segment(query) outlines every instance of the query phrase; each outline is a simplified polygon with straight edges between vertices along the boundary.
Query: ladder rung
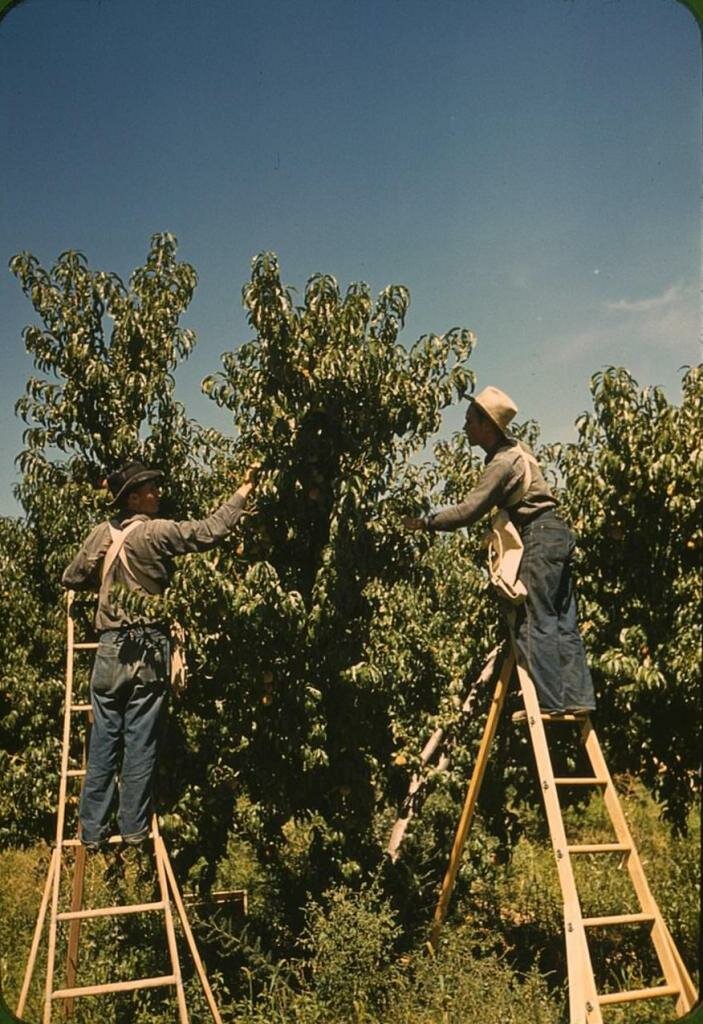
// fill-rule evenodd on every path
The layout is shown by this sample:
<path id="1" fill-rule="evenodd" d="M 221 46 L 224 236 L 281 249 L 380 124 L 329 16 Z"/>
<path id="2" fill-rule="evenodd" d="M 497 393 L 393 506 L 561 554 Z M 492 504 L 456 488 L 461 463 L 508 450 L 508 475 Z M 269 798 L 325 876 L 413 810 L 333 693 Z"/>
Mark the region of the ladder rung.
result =
<path id="1" fill-rule="evenodd" d="M 67 777 L 84 777 L 86 774 L 86 769 L 69 769 L 66 773 Z"/>
<path id="2" fill-rule="evenodd" d="M 673 996 L 679 996 L 681 991 L 678 987 L 671 985 L 658 986 L 658 987 L 609 993 L 598 996 L 598 1001 L 600 1005 L 605 1005 L 640 1000 Z"/>
<path id="3" fill-rule="evenodd" d="M 571 854 L 585 854 L 596 853 L 619 852 L 630 852 L 632 848 L 629 845 L 620 843 L 606 843 L 604 844 L 591 844 L 571 845 L 567 846 L 567 851 Z"/>
<path id="4" fill-rule="evenodd" d="M 134 991 L 143 988 L 150 988 L 176 984 L 176 978 L 174 974 L 156 977 L 137 979 L 131 981 L 108 983 L 53 991 L 51 999 L 65 999 L 82 996 L 106 994 L 112 992 Z"/>
<path id="5" fill-rule="evenodd" d="M 655 921 L 655 916 L 652 914 L 641 912 L 640 913 L 604 916 L 600 917 L 584 918 L 582 923 L 586 927 L 591 927 L 612 926 L 624 924 L 643 923 L 651 923 Z"/>
<path id="6" fill-rule="evenodd" d="M 163 901 L 158 902 L 97 908 L 66 912 L 57 914 L 57 920 L 62 921 L 124 915 L 164 910 L 165 906 Z"/>
<path id="7" fill-rule="evenodd" d="M 80 643 L 74 643 L 73 646 L 74 650 L 95 650 L 98 646 L 98 642 L 82 642 Z"/>
<path id="8" fill-rule="evenodd" d="M 596 786 L 607 785 L 608 780 L 604 778 L 590 777 L 555 777 L 554 781 L 556 785 L 586 786 L 591 785 Z"/>
<path id="9" fill-rule="evenodd" d="M 82 841 L 76 838 L 66 839 L 62 840 L 62 846 L 67 847 L 78 847 L 82 845 Z M 107 840 L 103 840 L 103 842 L 111 844 L 119 844 L 123 842 L 122 836 L 110 836 Z"/>
<path id="10" fill-rule="evenodd" d="M 540 717 L 547 722 L 576 722 L 583 723 L 589 716 L 590 712 L 582 712 L 577 714 L 564 712 L 563 714 L 542 714 Z"/>
<path id="11" fill-rule="evenodd" d="M 587 712 L 577 714 L 569 713 L 543 713 L 539 716 L 545 723 L 554 722 L 576 722 L 583 723 L 588 716 Z M 519 710 L 511 716 L 514 723 L 524 722 L 528 720 L 528 713 L 524 710 Z"/>
<path id="12" fill-rule="evenodd" d="M 70 708 L 70 712 L 87 712 L 92 710 L 92 705 L 89 703 L 81 703 L 77 704 L 72 704 Z"/>

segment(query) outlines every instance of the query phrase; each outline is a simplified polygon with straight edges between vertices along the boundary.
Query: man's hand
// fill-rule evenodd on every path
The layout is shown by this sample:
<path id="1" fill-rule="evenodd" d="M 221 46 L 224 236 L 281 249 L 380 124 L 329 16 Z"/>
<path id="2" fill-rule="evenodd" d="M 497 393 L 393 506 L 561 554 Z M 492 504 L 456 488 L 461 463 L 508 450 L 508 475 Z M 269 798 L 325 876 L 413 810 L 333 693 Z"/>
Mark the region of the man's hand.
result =
<path id="1" fill-rule="evenodd" d="M 243 484 L 249 484 L 253 487 L 256 483 L 256 479 L 261 469 L 262 464 L 261 461 L 256 461 L 250 465 L 246 472 L 243 480 Z"/>
<path id="2" fill-rule="evenodd" d="M 401 520 L 403 526 L 410 531 L 418 531 L 426 529 L 425 520 L 421 517 L 403 516 Z"/>
<path id="3" fill-rule="evenodd" d="M 237 491 L 237 493 L 245 497 L 247 497 L 254 487 L 256 482 L 256 478 L 261 468 L 261 462 L 259 461 L 251 464 L 245 474 L 242 482 Z"/>

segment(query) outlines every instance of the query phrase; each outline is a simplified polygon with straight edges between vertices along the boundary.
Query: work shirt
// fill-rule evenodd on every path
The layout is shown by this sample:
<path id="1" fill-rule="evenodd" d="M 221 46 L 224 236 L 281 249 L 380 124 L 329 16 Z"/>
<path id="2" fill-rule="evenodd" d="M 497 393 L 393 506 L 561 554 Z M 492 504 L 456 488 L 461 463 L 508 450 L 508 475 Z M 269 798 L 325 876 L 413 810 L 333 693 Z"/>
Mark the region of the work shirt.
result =
<path id="1" fill-rule="evenodd" d="M 208 517 L 202 520 L 176 522 L 171 520 L 152 518 L 145 514 L 127 515 L 99 525 L 89 534 L 79 552 L 63 574 L 62 581 L 64 588 L 75 590 L 100 590 L 103 560 L 112 542 L 109 526 L 121 529 L 136 521 L 144 522 L 144 526 L 135 528 L 125 539 L 123 548 L 134 579 L 127 573 L 118 556 L 111 571 L 112 582 L 121 584 L 130 590 L 153 595 L 161 595 L 168 586 L 173 572 L 173 559 L 177 556 L 213 548 L 229 534 L 242 514 L 246 498 L 236 493 Z M 110 603 L 107 595 L 100 595 L 95 623 L 98 631 L 117 628 L 138 621 L 145 621 L 142 615 L 136 618 Z"/>
<path id="2" fill-rule="evenodd" d="M 526 494 L 514 505 L 510 506 L 511 498 L 518 492 L 525 475 L 525 460 L 519 453 L 519 447 L 529 453 L 528 447 L 513 439 L 504 438 L 487 453 L 484 461 L 485 469 L 477 485 L 462 503 L 440 509 L 427 517 L 427 528 L 431 531 L 452 531 L 475 523 L 494 508 L 502 509 L 509 507 L 510 517 L 518 528 L 525 525 L 541 513 L 556 506 L 558 501 L 550 490 L 538 465 L 530 460 L 531 482 Z"/>

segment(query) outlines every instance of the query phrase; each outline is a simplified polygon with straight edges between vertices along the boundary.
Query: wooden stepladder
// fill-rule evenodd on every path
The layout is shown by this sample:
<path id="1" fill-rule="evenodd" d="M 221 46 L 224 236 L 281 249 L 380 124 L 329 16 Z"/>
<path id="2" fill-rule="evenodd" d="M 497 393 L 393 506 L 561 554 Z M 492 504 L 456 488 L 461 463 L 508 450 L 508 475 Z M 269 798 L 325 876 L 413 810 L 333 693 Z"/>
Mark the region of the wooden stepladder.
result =
<path id="1" fill-rule="evenodd" d="M 612 1004 L 667 997 L 676 998 L 676 1017 L 681 1017 L 694 1007 L 697 999 L 696 991 L 652 894 L 589 714 L 546 715 L 540 712 L 534 683 L 517 659 L 512 638 L 502 663 L 434 917 L 430 943 L 436 948 L 447 910 L 495 735 L 512 675 L 515 668 L 525 708 L 512 718 L 528 725 L 563 898 L 565 939 L 568 977 L 570 1024 L 604 1024 L 602 1008 Z M 664 982 L 654 987 L 601 994 L 597 991 L 588 939 L 589 929 L 620 928 L 635 924 L 647 926 Z M 626 867 L 640 908 L 639 912 L 595 917 L 583 917 L 572 861 L 576 857 L 618 853 Z M 599 788 L 614 834 L 614 843 L 573 844 L 567 839 L 559 797 L 560 788 L 573 786 Z M 545 727 L 564 722 L 578 724 L 581 742 L 593 775 L 578 777 L 555 777 Z"/>
<path id="2" fill-rule="evenodd" d="M 222 1023 L 187 917 L 183 900 L 159 828 L 157 816 L 153 813 L 149 840 L 152 844 L 159 896 L 154 902 L 87 908 L 83 904 L 87 853 L 78 836 L 66 838 L 65 833 L 68 788 L 71 780 L 85 777 L 87 742 L 83 742 L 83 765 L 79 768 L 70 766 L 73 717 L 80 714 L 90 719 L 91 704 L 77 701 L 74 695 L 74 658 L 77 651 L 95 650 L 98 643 L 77 643 L 74 636 L 73 593 L 69 592 L 67 610 L 67 653 L 63 740 L 55 840 L 17 1009 L 20 1018 L 25 1007 L 48 910 L 48 941 L 43 1024 L 51 1024 L 56 1006 L 62 1003 L 66 1016 L 71 1015 L 75 998 L 161 987 L 175 987 L 179 1024 L 190 1024 L 177 945 L 174 919 L 177 915 L 213 1020 L 217 1024 Z M 81 925 L 87 919 L 156 913 L 162 915 L 171 972 L 159 976 L 88 985 L 76 985 Z M 67 925 L 66 956 L 66 984 L 62 987 L 54 987 L 60 924 Z M 64 869 L 64 853 L 73 852 L 72 890 L 69 910 L 62 910 L 61 892 Z M 122 844 L 122 836 L 112 836 L 106 841 L 111 845 Z"/>

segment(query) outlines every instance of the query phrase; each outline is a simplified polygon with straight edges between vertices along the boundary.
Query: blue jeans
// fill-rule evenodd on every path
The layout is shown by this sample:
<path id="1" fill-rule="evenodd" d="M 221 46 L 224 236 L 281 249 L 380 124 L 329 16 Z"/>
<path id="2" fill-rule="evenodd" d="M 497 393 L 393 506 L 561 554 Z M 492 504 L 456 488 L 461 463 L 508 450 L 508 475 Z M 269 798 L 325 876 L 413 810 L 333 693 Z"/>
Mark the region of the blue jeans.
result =
<path id="1" fill-rule="evenodd" d="M 91 699 L 93 714 L 87 769 L 80 801 L 81 836 L 84 843 L 98 844 L 109 835 L 108 817 L 115 794 L 120 758 L 118 828 L 126 842 L 139 842 L 148 835 L 152 787 L 170 670 L 169 636 L 161 626 L 134 626 L 101 632 L 91 680 Z"/>
<path id="2" fill-rule="evenodd" d="M 549 510 L 521 529 L 524 550 L 519 575 L 527 590 L 527 601 L 519 608 L 516 626 L 516 638 L 518 653 L 535 685 L 540 705 L 544 710 L 561 710 L 572 707 L 595 708 L 595 695 L 577 623 L 576 605 L 571 576 L 571 563 L 575 539 L 568 526 Z"/>

